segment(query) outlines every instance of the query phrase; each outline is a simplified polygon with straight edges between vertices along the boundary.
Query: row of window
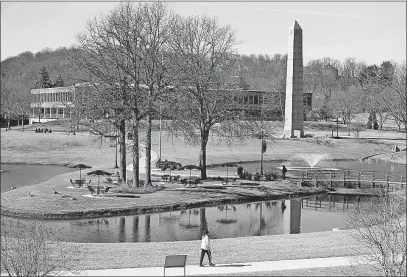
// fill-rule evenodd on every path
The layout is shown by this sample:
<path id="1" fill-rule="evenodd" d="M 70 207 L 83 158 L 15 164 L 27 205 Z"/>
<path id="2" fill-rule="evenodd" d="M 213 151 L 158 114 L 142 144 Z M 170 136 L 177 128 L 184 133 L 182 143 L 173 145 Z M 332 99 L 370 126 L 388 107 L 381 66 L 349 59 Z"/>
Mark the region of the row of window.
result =
<path id="1" fill-rule="evenodd" d="M 38 117 L 38 113 L 40 113 L 40 115 L 47 118 L 50 117 L 50 111 L 51 113 L 51 117 L 58 117 L 63 118 L 61 117 L 69 118 L 71 117 L 71 113 L 69 109 L 70 108 L 43 108 L 37 109 L 39 108 L 33 108 L 33 113 L 34 117 Z"/>
<path id="2" fill-rule="evenodd" d="M 239 96 L 234 96 L 234 100 L 236 103 L 243 104 L 247 104 L 262 105 L 263 101 L 263 97 L 258 95 L 243 95 Z"/>
<path id="3" fill-rule="evenodd" d="M 71 92 L 68 91 L 64 92 L 48 93 L 32 94 L 32 98 L 33 102 L 41 103 L 44 102 L 68 102 L 73 101 L 74 97 L 74 92 Z"/>

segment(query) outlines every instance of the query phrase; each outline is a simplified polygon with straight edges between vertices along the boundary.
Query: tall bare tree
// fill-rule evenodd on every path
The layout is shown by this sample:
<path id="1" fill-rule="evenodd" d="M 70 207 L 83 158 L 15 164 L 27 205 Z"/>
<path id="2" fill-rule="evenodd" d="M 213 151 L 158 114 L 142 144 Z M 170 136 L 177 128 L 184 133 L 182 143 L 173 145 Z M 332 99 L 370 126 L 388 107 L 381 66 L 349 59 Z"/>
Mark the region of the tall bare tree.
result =
<path id="1" fill-rule="evenodd" d="M 133 145 L 132 149 L 133 159 L 133 185 L 139 188 L 139 151 L 140 121 L 147 118 L 148 124 L 146 147 L 147 184 L 151 183 L 150 179 L 151 119 L 153 114 L 154 102 L 166 84 L 164 61 L 167 55 L 166 42 L 170 34 L 170 29 L 168 25 L 170 14 L 163 3 L 141 3 L 135 4 L 128 2 L 120 4 L 107 15 L 89 22 L 85 33 L 79 36 L 79 45 L 75 62 L 80 68 L 86 69 L 86 79 L 94 83 L 104 84 L 104 87 L 108 86 L 111 90 L 112 98 L 104 97 L 105 107 L 112 103 L 109 107 L 116 110 L 115 116 L 119 125 L 121 137 L 121 151 L 125 151 L 125 120 L 129 119 L 132 123 Z"/>
<path id="2" fill-rule="evenodd" d="M 129 113 L 128 103 L 131 99 L 130 91 L 131 89 L 128 79 L 131 72 L 128 72 L 130 60 L 134 55 L 132 42 L 134 38 L 132 32 L 133 30 L 129 28 L 129 24 L 133 24 L 135 20 L 131 3 L 122 3 L 107 15 L 103 16 L 99 19 L 95 18 L 87 23 L 86 30 L 78 36 L 78 47 L 74 48 L 70 60 L 81 75 L 76 77 L 77 81 L 88 82 L 93 86 L 92 91 L 95 92 L 82 99 L 90 104 L 94 104 L 103 101 L 103 108 L 114 110 L 115 120 L 113 120 L 119 130 L 120 156 L 120 171 L 121 179 L 126 181 L 126 148 L 125 141 L 126 137 L 125 120 L 130 118 Z M 138 178 L 139 174 L 138 169 L 139 160 L 138 137 L 138 129 L 134 127 L 133 133 L 134 144 L 133 148 L 134 172 L 137 176 L 135 182 L 139 182 Z M 134 89 L 138 90 L 138 86 L 134 86 Z M 132 100 L 136 102 L 137 97 Z"/>
<path id="3" fill-rule="evenodd" d="M 362 112 L 361 105 L 360 100 L 361 102 L 361 88 L 357 86 L 351 86 L 338 91 L 337 91 L 330 100 L 329 104 L 332 109 L 337 112 L 341 112 L 343 116 L 344 124 L 348 123 L 348 130 L 349 136 L 351 131 L 351 121 L 357 113 Z"/>
<path id="4" fill-rule="evenodd" d="M 141 70 L 143 73 L 142 78 L 148 92 L 146 96 L 147 104 L 147 110 L 146 117 L 147 125 L 145 145 L 145 169 L 146 174 L 145 185 L 151 185 L 151 147 L 152 125 L 152 117 L 158 114 L 160 109 L 158 103 L 165 90 L 171 83 L 173 79 L 172 74 L 168 67 L 171 55 L 170 54 L 169 42 L 172 32 L 171 25 L 173 16 L 164 3 L 160 2 L 152 2 L 154 3 L 145 4 L 138 7 L 140 9 L 146 25 L 140 37 L 141 49 Z"/>
<path id="5" fill-rule="evenodd" d="M 403 63 L 398 65 L 394 73 L 394 77 L 391 84 L 385 90 L 382 99 L 388 111 L 398 124 L 399 125 L 402 123 L 405 127 L 405 132 L 407 128 L 407 114 L 406 110 L 407 104 L 407 93 L 406 70 L 406 62 Z"/>
<path id="6" fill-rule="evenodd" d="M 235 34 L 229 26 L 221 26 L 215 19 L 204 16 L 186 17 L 177 17 L 172 28 L 174 32 L 171 38 L 170 43 L 174 56 L 173 69 L 176 75 L 177 93 L 173 98 L 172 129 L 180 130 L 187 139 L 200 143 L 200 156 L 201 178 L 206 180 L 206 156 L 207 144 L 210 132 L 214 125 L 233 118 L 234 112 L 227 108 L 232 97 L 223 91 L 226 87 L 226 81 L 234 61 Z"/>

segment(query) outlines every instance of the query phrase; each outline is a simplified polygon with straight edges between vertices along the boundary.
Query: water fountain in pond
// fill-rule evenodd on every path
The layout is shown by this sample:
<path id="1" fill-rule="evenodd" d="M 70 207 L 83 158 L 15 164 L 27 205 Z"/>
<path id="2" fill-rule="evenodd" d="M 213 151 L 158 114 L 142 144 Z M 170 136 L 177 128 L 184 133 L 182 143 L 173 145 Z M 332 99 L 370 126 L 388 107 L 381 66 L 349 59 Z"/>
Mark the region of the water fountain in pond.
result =
<path id="1" fill-rule="evenodd" d="M 297 155 L 299 157 L 306 161 L 309 166 L 305 167 L 306 166 L 290 166 L 286 168 L 289 170 L 301 170 L 312 169 L 321 161 L 330 159 L 330 155 L 326 153 L 322 154 L 310 153 L 302 153 Z M 322 168 L 325 170 L 339 170 L 341 169 L 333 168 Z M 282 169 L 282 167 L 278 167 L 278 169 Z"/>
<path id="2" fill-rule="evenodd" d="M 308 153 L 307 153 L 298 154 L 298 156 L 302 158 L 309 164 L 310 168 L 314 168 L 317 164 L 318 163 L 322 160 L 328 159 L 330 156 L 326 153 L 322 154 Z"/>

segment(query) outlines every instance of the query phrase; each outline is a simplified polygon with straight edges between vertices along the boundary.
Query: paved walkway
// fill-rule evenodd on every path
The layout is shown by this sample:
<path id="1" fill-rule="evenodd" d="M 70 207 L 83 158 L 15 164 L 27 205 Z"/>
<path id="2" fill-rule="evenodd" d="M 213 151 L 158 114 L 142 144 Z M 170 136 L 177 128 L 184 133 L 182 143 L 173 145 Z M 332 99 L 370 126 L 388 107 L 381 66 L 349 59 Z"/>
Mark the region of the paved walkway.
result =
<path id="1" fill-rule="evenodd" d="M 374 263 L 366 257 L 368 256 L 351 256 L 347 257 L 336 257 L 309 259 L 287 260 L 244 263 L 224 264 L 218 264 L 214 267 L 204 266 L 206 267 L 200 267 L 197 265 L 186 265 L 186 275 L 192 276 L 199 275 L 226 274 L 243 274 L 251 272 L 258 272 L 284 270 L 290 270 L 314 268 L 323 268 L 341 266 L 348 266 Z M 81 271 L 77 276 L 164 276 L 164 267 L 147 267 L 145 268 L 128 268 L 116 269 L 94 270 L 89 270 Z M 183 268 L 168 268 L 166 271 L 166 276 L 179 276 L 184 274 Z M 69 276 L 69 274 L 61 274 L 64 276 Z M 207 262 L 206 256 L 204 262 Z"/>

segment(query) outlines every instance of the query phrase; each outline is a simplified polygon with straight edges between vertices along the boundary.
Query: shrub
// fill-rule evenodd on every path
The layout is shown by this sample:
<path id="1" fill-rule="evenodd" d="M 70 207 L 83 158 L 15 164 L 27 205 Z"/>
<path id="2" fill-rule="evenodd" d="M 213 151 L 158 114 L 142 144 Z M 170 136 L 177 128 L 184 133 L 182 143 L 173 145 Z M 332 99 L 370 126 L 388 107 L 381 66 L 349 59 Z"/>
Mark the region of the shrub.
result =
<path id="1" fill-rule="evenodd" d="M 265 177 L 267 181 L 276 180 L 278 178 L 278 174 L 274 172 L 267 172 L 265 175 Z"/>
<path id="2" fill-rule="evenodd" d="M 120 185 L 112 190 L 112 192 L 117 193 L 136 194 L 144 194 L 153 193 L 164 189 L 166 187 L 162 185 L 155 186 L 139 187 L 140 188 L 133 187 L 129 187 L 131 186 L 120 184 L 122 185 Z M 142 183 L 143 180 L 139 181 Z"/>
<path id="3" fill-rule="evenodd" d="M 70 243 L 57 241 L 53 240 L 54 229 L 42 222 L 38 222 L 34 221 L 25 223 L 18 222 L 6 222 L 2 217 L 1 222 L 1 259 L 0 261 L 2 273 L 7 273 L 8 276 L 48 276 L 57 275 L 59 271 L 66 271 L 77 274 L 79 273 L 76 269 L 84 257 L 84 252 L 81 253 L 79 247 Z"/>
<path id="4" fill-rule="evenodd" d="M 261 176 L 257 171 L 256 174 L 253 176 L 255 181 L 260 181 L 261 177 Z"/>
<path id="5" fill-rule="evenodd" d="M 309 111 L 306 115 L 306 121 L 318 121 L 319 117 L 319 113 L 316 110 L 313 110 Z"/>

